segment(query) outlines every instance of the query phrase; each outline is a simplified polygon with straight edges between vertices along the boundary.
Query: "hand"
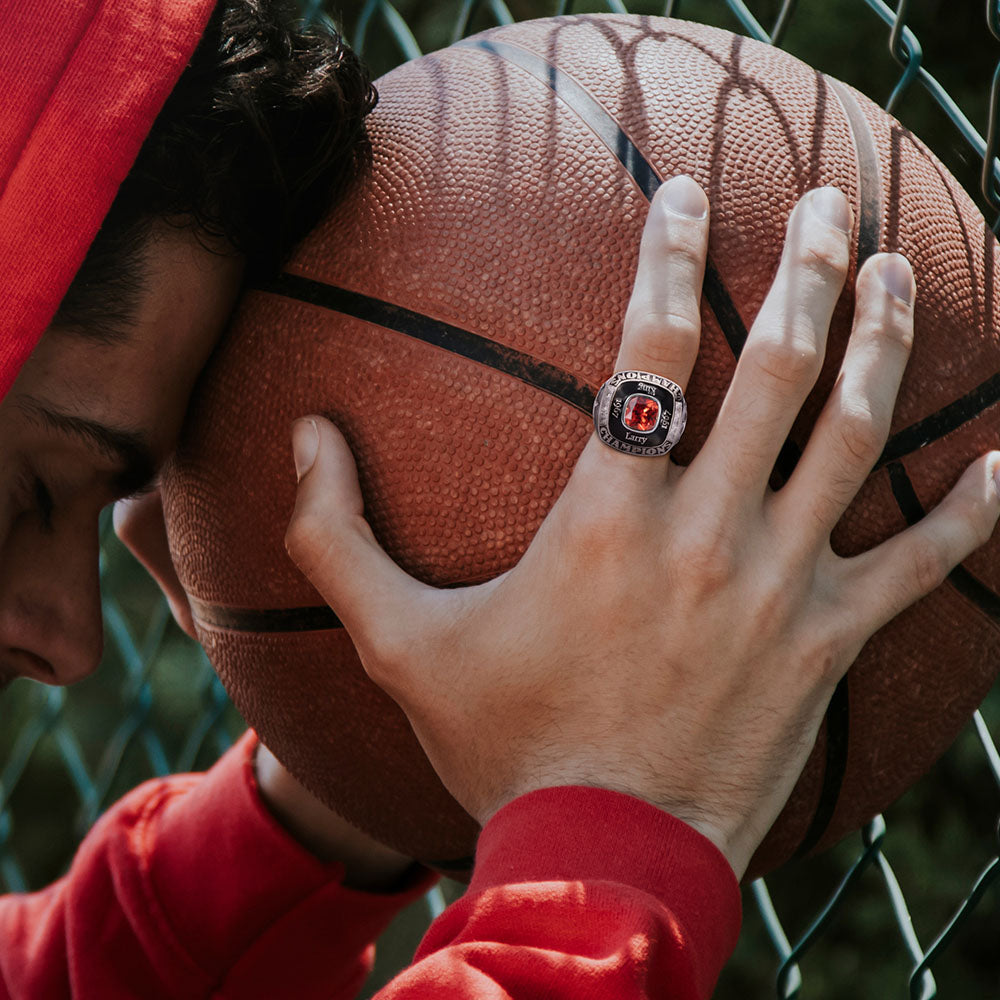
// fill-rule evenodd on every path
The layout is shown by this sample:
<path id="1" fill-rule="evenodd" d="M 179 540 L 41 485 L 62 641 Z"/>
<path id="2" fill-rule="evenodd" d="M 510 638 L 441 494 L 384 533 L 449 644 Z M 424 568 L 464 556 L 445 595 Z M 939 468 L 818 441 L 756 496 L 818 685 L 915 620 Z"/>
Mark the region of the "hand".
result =
<path id="1" fill-rule="evenodd" d="M 381 550 L 366 523 L 352 456 L 336 428 L 320 418 L 297 422 L 293 437 L 301 483 L 286 539 L 290 554 L 346 624 L 369 675 L 400 703 L 445 786 L 481 823 L 509 799 L 540 787 L 570 784 L 601 786 L 639 796 L 689 822 L 718 844 L 739 877 L 785 802 L 809 754 L 833 689 L 872 632 L 940 583 L 948 571 L 991 535 L 1000 507 L 993 479 L 1000 453 L 976 460 L 935 512 L 861 557 L 839 559 L 830 547 L 829 534 L 880 455 L 912 338 L 913 278 L 904 258 L 883 254 L 869 260 L 858 275 L 855 326 L 836 385 L 792 477 L 780 492 L 770 493 L 767 482 L 782 443 L 821 369 L 828 326 L 848 269 L 849 206 L 839 191 L 823 189 L 807 194 L 792 213 L 779 273 L 752 329 L 711 435 L 689 467 L 617 453 L 591 437 L 569 482 L 518 565 L 498 579 L 467 589 L 437 590 L 406 576 Z M 661 187 L 650 208 L 616 368 L 652 371 L 686 386 L 698 351 L 700 296 L 708 237 L 707 200 L 692 180 L 679 177 Z"/>

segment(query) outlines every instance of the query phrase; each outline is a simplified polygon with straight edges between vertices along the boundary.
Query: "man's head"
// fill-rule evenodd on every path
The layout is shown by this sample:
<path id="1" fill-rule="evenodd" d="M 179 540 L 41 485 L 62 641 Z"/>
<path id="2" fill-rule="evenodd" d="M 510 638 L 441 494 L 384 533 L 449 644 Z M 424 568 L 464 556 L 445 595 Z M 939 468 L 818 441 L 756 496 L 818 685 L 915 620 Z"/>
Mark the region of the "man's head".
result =
<path id="1" fill-rule="evenodd" d="M 367 158 L 363 121 L 375 101 L 366 72 L 333 32 L 297 30 L 294 4 L 276 0 L 223 0 L 213 14 L 194 55 L 159 114 L 69 288 L 54 302 L 41 339 L 0 405 L 0 684 L 18 674 L 63 684 L 79 678 L 95 667 L 102 647 L 97 570 L 97 515 L 108 502 L 146 487 L 173 446 L 193 383 L 225 324 L 244 277 L 257 281 L 275 270 Z M 129 94 L 116 95 L 127 118 Z"/>

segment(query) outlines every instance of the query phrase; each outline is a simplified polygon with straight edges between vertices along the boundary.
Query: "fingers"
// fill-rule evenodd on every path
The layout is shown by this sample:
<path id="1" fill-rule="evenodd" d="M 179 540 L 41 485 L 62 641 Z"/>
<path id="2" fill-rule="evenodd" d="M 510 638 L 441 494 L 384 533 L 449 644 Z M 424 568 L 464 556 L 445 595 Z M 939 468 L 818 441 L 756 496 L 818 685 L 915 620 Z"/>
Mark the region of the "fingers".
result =
<path id="1" fill-rule="evenodd" d="M 697 356 L 700 337 L 700 304 L 709 234 L 708 201 L 703 191 L 691 178 L 681 175 L 666 181 L 654 195 L 643 232 L 635 281 L 624 321 L 622 339 L 614 371 L 648 372 L 668 378 L 685 389 Z M 584 452 L 584 465 L 596 464 L 598 476 L 631 477 L 634 483 L 646 488 L 661 484 L 671 468 L 666 456 L 619 456 L 614 449 L 601 443 L 595 433 Z M 646 444 L 643 436 L 666 428 L 672 410 L 655 410 L 652 427 L 629 423 L 624 431 L 633 432 L 633 443 Z M 623 412 L 630 409 L 627 400 Z"/>
<path id="2" fill-rule="evenodd" d="M 316 416 L 297 421 L 293 429 L 293 447 L 299 481 L 295 507 L 284 538 L 289 555 L 344 623 L 369 670 L 374 662 L 384 666 L 395 659 L 390 651 L 411 641 L 427 601 L 436 591 L 415 580 L 398 567 L 377 542 L 363 514 L 363 502 L 354 459 L 342 434 L 328 421 Z"/>
<path id="3" fill-rule="evenodd" d="M 708 202 L 704 192 L 691 178 L 681 175 L 671 179 L 660 187 L 653 199 L 643 234 L 633 292 L 626 312 L 622 340 L 614 369 L 647 371 L 666 377 L 686 388 L 698 351 L 700 336 L 700 305 L 709 233 Z"/>
<path id="4" fill-rule="evenodd" d="M 848 577 L 844 586 L 850 605 L 849 611 L 858 628 L 867 637 L 900 612 L 937 587 L 954 567 L 991 537 L 1000 511 L 997 477 L 1000 470 L 1000 452 L 990 452 L 970 466 L 953 489 L 938 506 L 916 524 L 864 554 L 846 561 Z"/>
<path id="5" fill-rule="evenodd" d="M 804 400 L 814 384 L 823 363 L 828 328 L 849 267 L 848 233 L 851 227 L 851 213 L 845 197 L 834 188 L 820 188 L 805 194 L 790 216 L 784 251 L 772 286 L 749 335 L 713 431 L 701 454 L 706 461 L 727 469 L 727 487 L 744 497 L 763 497 L 773 465 Z"/>
<path id="6" fill-rule="evenodd" d="M 871 471 L 884 446 L 889 433 L 894 405 L 912 345 L 914 284 L 909 262 L 897 254 L 883 254 L 869 259 L 858 273 L 855 324 L 842 364 L 840 376 L 818 420 L 792 478 L 773 499 L 775 510 L 790 517 L 800 517 L 803 512 L 811 512 L 817 529 L 812 541 L 823 544 Z"/>

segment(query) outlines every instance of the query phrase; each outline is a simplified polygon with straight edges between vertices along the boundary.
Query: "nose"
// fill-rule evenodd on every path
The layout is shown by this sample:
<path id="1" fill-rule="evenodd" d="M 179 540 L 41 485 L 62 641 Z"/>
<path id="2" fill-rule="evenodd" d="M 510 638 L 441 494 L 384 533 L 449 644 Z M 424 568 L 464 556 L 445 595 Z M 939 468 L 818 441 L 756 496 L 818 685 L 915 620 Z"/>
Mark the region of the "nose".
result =
<path id="1" fill-rule="evenodd" d="M 66 523 L 49 532 L 29 526 L 9 532 L 0 555 L 0 674 L 24 676 L 50 684 L 67 685 L 82 679 L 97 669 L 104 648 L 99 583 L 99 550 L 96 521 L 87 526 Z"/>

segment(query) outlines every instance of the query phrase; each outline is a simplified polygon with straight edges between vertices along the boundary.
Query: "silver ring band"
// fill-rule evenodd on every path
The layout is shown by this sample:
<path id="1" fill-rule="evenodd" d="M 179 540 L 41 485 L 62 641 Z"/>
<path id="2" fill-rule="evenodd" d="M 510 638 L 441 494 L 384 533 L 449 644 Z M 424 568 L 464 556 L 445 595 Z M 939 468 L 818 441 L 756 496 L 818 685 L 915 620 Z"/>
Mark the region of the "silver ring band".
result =
<path id="1" fill-rule="evenodd" d="M 625 454 L 655 457 L 667 454 L 679 441 L 686 425 L 687 409 L 685 398 L 679 385 L 661 376 L 641 371 L 623 371 L 615 374 L 602 385 L 595 398 L 593 414 L 596 433 L 604 444 Z"/>

